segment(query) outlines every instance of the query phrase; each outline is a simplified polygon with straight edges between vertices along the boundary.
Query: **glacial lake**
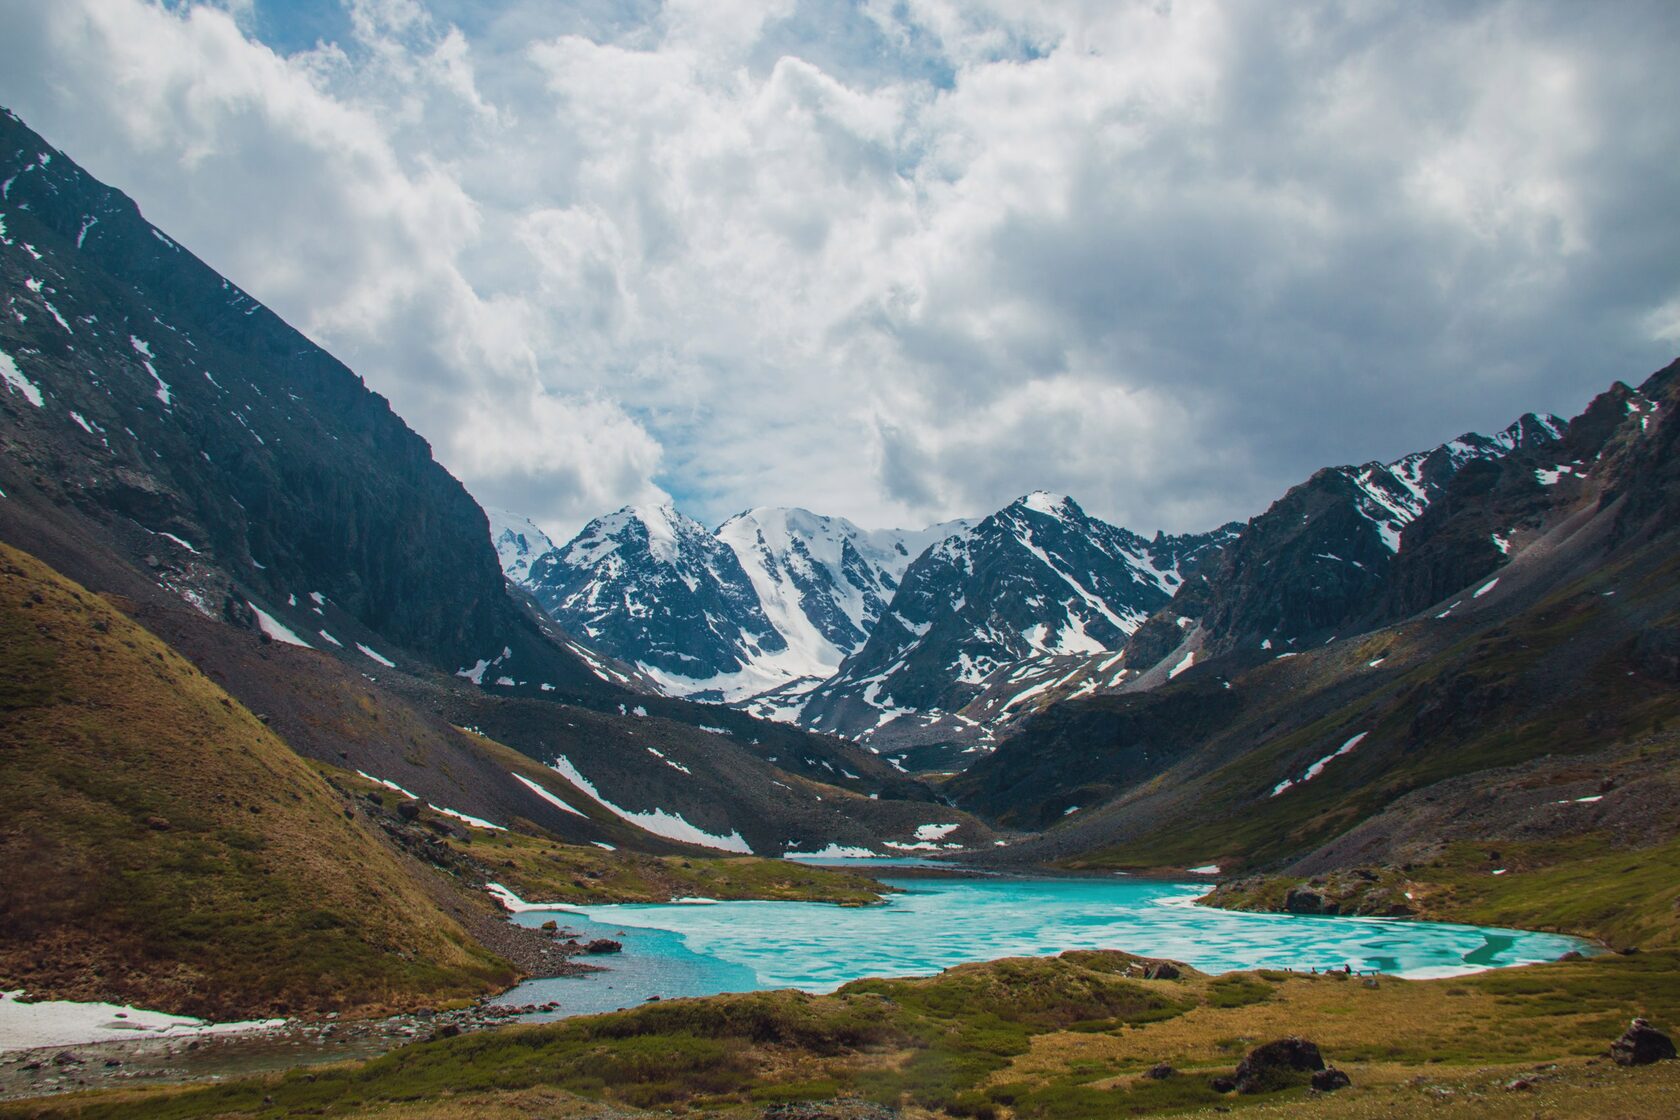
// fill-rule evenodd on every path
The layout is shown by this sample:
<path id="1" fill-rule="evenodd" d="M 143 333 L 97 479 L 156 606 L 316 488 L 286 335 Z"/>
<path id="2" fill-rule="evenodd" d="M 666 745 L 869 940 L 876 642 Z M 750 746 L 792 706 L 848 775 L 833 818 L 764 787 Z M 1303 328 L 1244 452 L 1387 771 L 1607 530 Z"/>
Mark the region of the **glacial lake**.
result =
<path id="1" fill-rule="evenodd" d="M 745 902 L 597 905 L 527 911 L 513 916 L 521 925 L 538 926 L 551 918 L 583 940 L 604 936 L 623 942 L 623 954 L 579 958 L 607 969 L 587 976 L 530 980 L 500 998 L 505 1005 L 558 1002 L 561 1010 L 537 1019 L 610 1011 L 661 998 L 785 988 L 824 993 L 859 978 L 931 975 L 956 964 L 1013 956 L 1053 955 L 1067 949 L 1120 949 L 1143 956 L 1171 958 L 1211 973 L 1266 967 L 1301 971 L 1352 968 L 1414 978 L 1438 977 L 1555 959 L 1569 950 L 1594 951 L 1579 939 L 1551 934 L 1391 919 L 1235 913 L 1192 905 L 1207 886 L 1126 879 L 1000 878 L 882 879 L 901 891 L 883 905 L 849 909 L 821 903 Z"/>

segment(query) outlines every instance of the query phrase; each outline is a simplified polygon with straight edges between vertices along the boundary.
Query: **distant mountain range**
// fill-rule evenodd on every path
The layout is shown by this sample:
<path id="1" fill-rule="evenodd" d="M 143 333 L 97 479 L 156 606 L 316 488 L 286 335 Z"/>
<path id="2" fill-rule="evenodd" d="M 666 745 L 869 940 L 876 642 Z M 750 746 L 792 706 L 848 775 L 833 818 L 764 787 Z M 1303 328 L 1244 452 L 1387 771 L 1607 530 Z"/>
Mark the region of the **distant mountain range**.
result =
<path id="1" fill-rule="evenodd" d="M 1559 441 L 1565 422 L 1530 413 L 1492 437 L 1473 433 L 1394 461 L 1322 470 L 1261 517 L 1199 534 L 1145 537 L 1088 515 L 1071 497 L 1034 491 L 982 520 L 944 523 L 918 532 L 862 530 L 848 521 L 794 509 L 750 509 L 711 531 L 671 507 L 627 508 L 592 522 L 572 541 L 533 556 L 543 537 L 532 525 L 505 514 L 495 533 L 507 577 L 525 586 L 560 625 L 646 674 L 669 694 L 739 705 L 758 715 L 864 741 L 909 768 L 958 768 L 990 747 L 1010 724 L 1056 700 L 1159 683 L 1143 672 L 1175 649 L 1183 667 L 1246 642 L 1283 650 L 1390 617 L 1416 597 L 1416 566 L 1397 562 L 1404 535 L 1467 466 Z"/>

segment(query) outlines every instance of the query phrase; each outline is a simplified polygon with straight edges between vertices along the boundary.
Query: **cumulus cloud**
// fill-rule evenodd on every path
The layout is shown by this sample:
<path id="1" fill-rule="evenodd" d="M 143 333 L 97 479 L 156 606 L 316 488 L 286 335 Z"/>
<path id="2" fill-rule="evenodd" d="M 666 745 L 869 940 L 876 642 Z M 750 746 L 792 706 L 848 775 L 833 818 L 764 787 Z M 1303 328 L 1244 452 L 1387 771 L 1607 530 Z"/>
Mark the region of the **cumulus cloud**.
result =
<path id="1" fill-rule="evenodd" d="M 1664 58 L 1680 20 L 1669 3 L 1266 3 L 949 0 L 647 0 L 550 5 L 529 0 L 347 0 L 335 19 L 303 27 L 268 0 L 162 6 L 140 0 L 0 0 L 0 98 L 94 172 L 135 195 L 150 217 L 364 373 L 483 501 L 528 512 L 561 534 L 616 504 L 666 496 L 711 521 L 752 504 L 798 504 L 879 525 L 978 514 L 1043 485 L 1138 530 L 1202 528 L 1251 513 L 1319 465 L 1396 455 L 1537 408 L 1571 411 L 1612 377 L 1636 377 L 1671 358 L 1680 323 L 1680 118 L 1680 78 Z"/>

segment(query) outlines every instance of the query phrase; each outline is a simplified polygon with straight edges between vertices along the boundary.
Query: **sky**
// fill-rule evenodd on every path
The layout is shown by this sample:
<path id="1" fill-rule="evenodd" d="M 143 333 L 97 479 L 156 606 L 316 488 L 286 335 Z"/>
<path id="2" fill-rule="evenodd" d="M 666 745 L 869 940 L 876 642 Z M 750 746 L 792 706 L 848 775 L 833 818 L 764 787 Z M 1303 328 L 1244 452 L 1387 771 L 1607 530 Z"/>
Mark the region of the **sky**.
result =
<path id="1" fill-rule="evenodd" d="M 1680 4 L 1624 2 L 962 0 L 0 0 L 0 101 L 94 174 L 131 195 L 151 220 L 365 376 L 482 502 L 528 515 L 561 539 L 618 505 L 668 500 L 711 525 L 752 505 L 794 505 L 884 528 L 984 514 L 1035 488 L 1071 494 L 1093 513 L 1142 532 L 1199 530 L 1253 515 L 1320 466 L 1391 458 L 1540 409 L 1571 415 L 1614 379 L 1636 382 L 1680 352 Z"/>

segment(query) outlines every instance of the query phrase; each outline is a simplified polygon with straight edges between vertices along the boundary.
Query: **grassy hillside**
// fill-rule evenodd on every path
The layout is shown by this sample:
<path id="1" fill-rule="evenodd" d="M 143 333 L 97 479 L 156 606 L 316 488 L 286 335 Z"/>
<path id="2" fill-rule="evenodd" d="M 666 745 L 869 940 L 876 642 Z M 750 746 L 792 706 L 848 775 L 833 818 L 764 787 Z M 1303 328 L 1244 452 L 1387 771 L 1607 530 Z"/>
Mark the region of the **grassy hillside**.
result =
<path id="1" fill-rule="evenodd" d="M 255 717 L 175 652 L 112 606 L 20 551 L 0 545 L 0 846 L 6 889 L 0 893 L 0 984 L 41 997 L 112 1000 L 213 1017 L 395 1007 L 475 995 L 515 980 L 514 968 L 482 950 L 428 898 L 390 850 L 348 817 L 342 797 Z"/>
<path id="2" fill-rule="evenodd" d="M 1608 1044 L 1636 1013 L 1671 1031 L 1680 1015 L 1680 957 L 1670 953 L 1604 958 L 1421 982 L 1265 972 L 1144 981 L 1138 959 L 1112 952 L 1072 952 L 1057 958 L 1019 959 L 959 967 L 927 980 L 861 980 L 828 997 L 779 992 L 672 1001 L 620 1013 L 414 1045 L 365 1064 L 196 1088 L 120 1092 L 0 1107 L 0 1116 L 112 1118 L 309 1115 L 394 1118 L 602 1115 L 604 1108 L 742 1115 L 779 1102 L 845 1097 L 978 1120 L 1057 1120 L 1232 1111 L 1285 1116 L 1670 1116 L 1680 1090 L 1680 1064 L 1622 1071 L 1601 1058 Z M 1333 1095 L 1311 1094 L 1303 1084 L 1251 1096 L 1218 1093 L 1209 1085 L 1254 1046 L 1291 1033 L 1316 1040 L 1330 1063 L 1350 1073 L 1354 1086 Z M 1162 1080 L 1145 1073 L 1163 1061 L 1176 1071 Z"/>

